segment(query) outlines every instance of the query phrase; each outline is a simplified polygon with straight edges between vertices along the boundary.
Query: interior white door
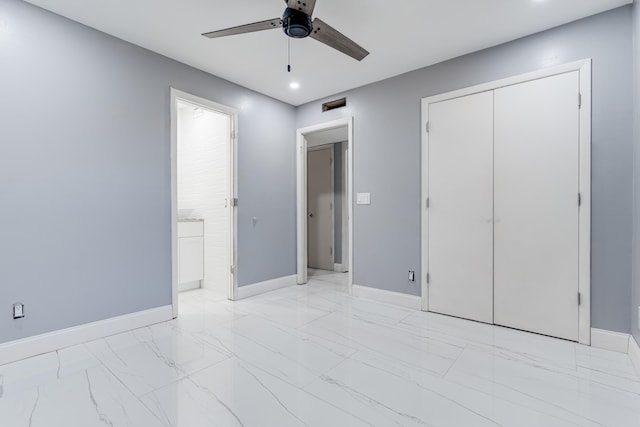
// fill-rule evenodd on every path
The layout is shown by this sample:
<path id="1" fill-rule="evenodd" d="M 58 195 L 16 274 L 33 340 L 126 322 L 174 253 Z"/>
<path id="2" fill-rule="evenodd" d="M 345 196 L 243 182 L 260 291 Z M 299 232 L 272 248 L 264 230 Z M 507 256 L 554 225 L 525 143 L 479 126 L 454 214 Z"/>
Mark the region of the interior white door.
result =
<path id="1" fill-rule="evenodd" d="M 496 324 L 572 340 L 578 340 L 579 325 L 578 302 L 578 260 L 579 124 L 579 75 L 576 71 L 502 88 L 495 91 L 495 139 L 494 143 L 495 165 L 495 267 L 494 284 Z"/>
<path id="2" fill-rule="evenodd" d="M 308 152 L 307 175 L 307 192 L 308 254 L 308 267 L 333 271 L 334 267 L 333 246 L 334 233 L 333 212 L 333 192 L 332 183 L 333 147 Z"/>
<path id="3" fill-rule="evenodd" d="M 428 286 L 428 307 L 431 311 L 491 323 L 493 322 L 493 142 L 493 92 L 489 91 L 429 105 L 428 172 L 429 207 L 428 212 L 428 271 L 430 278 Z"/>

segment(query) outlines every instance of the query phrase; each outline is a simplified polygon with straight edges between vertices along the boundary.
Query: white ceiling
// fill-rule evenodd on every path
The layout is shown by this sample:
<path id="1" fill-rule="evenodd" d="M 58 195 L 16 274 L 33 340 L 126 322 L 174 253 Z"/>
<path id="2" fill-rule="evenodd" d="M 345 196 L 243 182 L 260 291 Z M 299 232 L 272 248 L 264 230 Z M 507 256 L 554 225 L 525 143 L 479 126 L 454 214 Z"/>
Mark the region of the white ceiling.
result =
<path id="1" fill-rule="evenodd" d="M 297 105 L 518 38 L 632 2 L 625 0 L 318 0 L 314 15 L 353 39 L 372 53 L 362 61 L 358 62 L 312 39 L 291 40 L 293 73 L 287 73 L 287 38 L 280 29 L 208 40 L 200 33 L 280 17 L 285 7 L 284 0 L 118 0 L 100 1 L 78 0 L 26 0 L 34 4 L 130 42 L 291 104 Z M 291 81 L 300 82 L 300 88 L 294 91 L 288 87 Z"/>

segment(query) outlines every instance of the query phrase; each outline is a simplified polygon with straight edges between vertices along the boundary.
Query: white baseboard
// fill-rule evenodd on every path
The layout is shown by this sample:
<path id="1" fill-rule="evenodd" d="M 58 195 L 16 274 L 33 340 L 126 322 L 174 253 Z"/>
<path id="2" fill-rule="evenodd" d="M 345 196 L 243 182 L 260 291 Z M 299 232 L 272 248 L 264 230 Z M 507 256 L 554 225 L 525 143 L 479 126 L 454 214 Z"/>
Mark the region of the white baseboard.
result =
<path id="1" fill-rule="evenodd" d="M 634 337 L 630 335 L 629 342 L 629 356 L 634 367 L 636 371 L 638 378 L 640 378 L 640 346 Z"/>
<path id="2" fill-rule="evenodd" d="M 289 286 L 297 285 L 297 275 L 291 275 L 254 284 L 243 286 L 237 288 L 236 300 L 244 299 L 247 298 Z"/>
<path id="3" fill-rule="evenodd" d="M 382 290 L 354 284 L 352 287 L 352 295 L 356 297 L 371 299 L 380 302 L 417 310 L 421 310 L 421 297 L 386 290 Z"/>
<path id="4" fill-rule="evenodd" d="M 148 310 L 90 323 L 5 343 L 0 345 L 0 365 L 16 361 L 87 342 L 112 335 L 143 327 L 173 319 L 172 305 L 169 305 Z"/>
<path id="5" fill-rule="evenodd" d="M 629 349 L 629 334 L 615 332 L 593 328 L 591 330 L 591 346 L 597 348 L 618 352 L 627 354 Z"/>

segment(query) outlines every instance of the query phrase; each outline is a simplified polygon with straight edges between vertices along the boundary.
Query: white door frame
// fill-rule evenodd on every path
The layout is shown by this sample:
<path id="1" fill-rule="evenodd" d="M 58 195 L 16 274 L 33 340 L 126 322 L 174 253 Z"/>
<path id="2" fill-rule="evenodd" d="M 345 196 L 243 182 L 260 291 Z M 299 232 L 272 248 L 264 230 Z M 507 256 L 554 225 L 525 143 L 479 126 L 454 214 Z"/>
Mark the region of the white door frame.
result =
<path id="1" fill-rule="evenodd" d="M 297 216 L 297 281 L 298 285 L 306 284 L 308 280 L 307 227 L 307 154 L 308 144 L 305 135 L 320 131 L 330 130 L 347 126 L 348 131 L 347 148 L 347 193 L 348 215 L 347 227 L 348 239 L 348 256 L 349 262 L 348 283 L 349 291 L 351 295 L 353 273 L 353 191 L 353 117 L 345 118 L 299 129 L 297 131 Z"/>
<path id="2" fill-rule="evenodd" d="M 227 196 L 228 203 L 227 220 L 229 226 L 228 247 L 229 259 L 231 264 L 230 269 L 229 281 L 227 287 L 227 297 L 231 300 L 235 300 L 237 295 L 237 276 L 236 272 L 237 260 L 237 249 L 236 245 L 237 235 L 237 210 L 233 202 L 236 197 L 237 167 L 237 144 L 238 110 L 186 92 L 170 88 L 171 128 L 171 232 L 172 262 L 172 305 L 174 318 L 178 316 L 178 252 L 177 247 L 178 243 L 177 232 L 178 225 L 177 204 L 177 131 L 178 111 L 177 104 L 181 101 L 196 105 L 208 110 L 228 115 L 231 121 L 231 132 L 228 149 L 228 160 L 229 170 Z"/>
<path id="3" fill-rule="evenodd" d="M 591 109 L 592 105 L 591 82 L 591 58 L 543 69 L 528 73 L 454 91 L 422 99 L 422 179 L 421 226 L 422 230 L 421 245 L 422 289 L 422 310 L 428 311 L 428 287 L 427 283 L 429 249 L 428 244 L 428 213 L 427 202 L 429 195 L 428 168 L 429 154 L 428 150 L 429 138 L 428 128 L 429 116 L 429 104 L 439 102 L 551 76 L 574 71 L 579 71 L 580 89 L 580 101 L 579 160 L 579 191 L 581 195 L 581 207 L 579 211 L 579 290 L 581 297 L 581 303 L 579 307 L 579 343 L 587 345 L 591 343 L 591 240 Z"/>

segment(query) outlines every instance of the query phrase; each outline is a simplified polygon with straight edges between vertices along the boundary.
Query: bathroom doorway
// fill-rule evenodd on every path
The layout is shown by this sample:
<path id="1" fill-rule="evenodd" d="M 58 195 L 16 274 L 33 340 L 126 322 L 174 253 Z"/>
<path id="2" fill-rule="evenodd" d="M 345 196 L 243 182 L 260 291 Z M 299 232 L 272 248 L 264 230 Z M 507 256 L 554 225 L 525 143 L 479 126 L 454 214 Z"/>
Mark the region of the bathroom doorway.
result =
<path id="1" fill-rule="evenodd" d="M 230 108 L 199 97 L 172 89 L 172 227 L 174 315 L 177 315 L 177 292 L 202 288 L 213 294 L 233 300 L 236 292 L 235 268 L 235 219 L 236 215 L 234 167 L 235 161 L 235 140 L 237 121 L 237 112 Z"/>

